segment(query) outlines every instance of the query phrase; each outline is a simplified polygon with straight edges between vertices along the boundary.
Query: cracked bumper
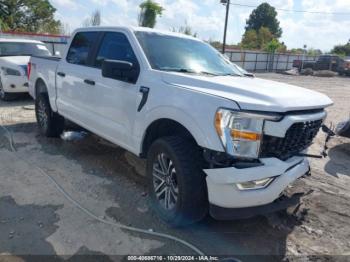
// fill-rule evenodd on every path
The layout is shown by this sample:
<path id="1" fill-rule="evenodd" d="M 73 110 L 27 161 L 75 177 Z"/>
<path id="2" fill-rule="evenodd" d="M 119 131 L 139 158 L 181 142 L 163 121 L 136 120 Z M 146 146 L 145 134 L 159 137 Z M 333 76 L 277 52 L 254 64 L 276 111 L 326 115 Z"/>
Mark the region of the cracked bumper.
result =
<path id="1" fill-rule="evenodd" d="M 306 158 L 298 157 L 294 157 L 286 161 L 282 161 L 275 158 L 260 159 L 263 165 L 257 167 L 238 169 L 234 167 L 215 169 L 208 169 L 204 170 L 207 175 L 208 198 L 211 206 L 214 206 L 227 209 L 231 209 L 253 207 L 257 207 L 269 204 L 279 198 L 286 187 L 297 179 L 305 174 L 309 171 L 309 163 Z M 275 177 L 274 181 L 265 188 L 253 190 L 239 190 L 236 184 L 271 177 Z"/>

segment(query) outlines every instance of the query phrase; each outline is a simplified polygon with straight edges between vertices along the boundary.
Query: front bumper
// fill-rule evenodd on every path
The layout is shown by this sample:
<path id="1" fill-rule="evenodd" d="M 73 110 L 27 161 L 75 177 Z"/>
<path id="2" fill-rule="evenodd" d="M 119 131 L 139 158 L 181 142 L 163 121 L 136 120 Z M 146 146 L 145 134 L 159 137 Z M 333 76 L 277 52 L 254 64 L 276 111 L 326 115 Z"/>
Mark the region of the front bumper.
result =
<path id="1" fill-rule="evenodd" d="M 307 159 L 302 157 L 293 157 L 285 161 L 282 161 L 276 158 L 272 158 L 260 159 L 263 165 L 258 167 L 244 168 L 240 169 L 233 167 L 214 169 L 205 169 L 208 192 L 209 203 L 212 205 L 224 208 L 241 208 L 262 206 L 273 202 L 280 196 L 287 186 L 300 177 L 306 174 L 309 170 L 309 163 Z M 253 190 L 239 190 L 236 184 L 271 177 L 275 177 L 274 181 L 265 188 Z"/>
<path id="2" fill-rule="evenodd" d="M 237 208 L 224 208 L 211 204 L 209 209 L 210 215 L 214 218 L 218 220 L 223 220 L 244 219 L 252 217 L 257 215 L 261 215 L 275 212 L 286 209 L 289 207 L 298 205 L 300 203 L 300 199 L 305 193 L 296 193 L 289 197 L 284 195 L 283 195 L 271 203 L 264 205 L 255 207 Z"/>
<path id="3" fill-rule="evenodd" d="M 28 78 L 25 76 L 13 76 L 7 75 L 1 77 L 2 85 L 5 92 L 10 93 L 25 93 L 29 92 L 28 83 Z"/>

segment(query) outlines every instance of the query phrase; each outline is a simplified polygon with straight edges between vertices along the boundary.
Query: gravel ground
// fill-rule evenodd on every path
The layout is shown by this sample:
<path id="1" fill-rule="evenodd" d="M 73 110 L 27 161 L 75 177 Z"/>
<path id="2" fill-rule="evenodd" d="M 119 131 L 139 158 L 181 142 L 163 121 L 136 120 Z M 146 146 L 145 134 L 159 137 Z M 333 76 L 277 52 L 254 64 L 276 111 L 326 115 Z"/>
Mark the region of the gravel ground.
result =
<path id="1" fill-rule="evenodd" d="M 0 128 L 0 254 L 11 254 L 20 259 L 25 255 L 59 255 L 51 258 L 60 261 L 80 257 L 79 255 L 96 255 L 106 261 L 121 260 L 126 258 L 111 255 L 144 254 L 193 254 L 192 250 L 180 244 L 161 238 L 127 231 L 96 221 L 72 205 L 46 176 L 33 166 L 38 166 L 56 180 L 70 196 L 101 218 L 154 231 L 167 233 L 181 238 L 195 245 L 207 254 L 237 257 L 244 261 L 279 261 L 285 257 L 292 261 L 297 260 L 309 261 L 304 257 L 315 255 L 321 256 L 332 255 L 337 257 L 321 257 L 325 260 L 347 261 L 349 257 L 340 255 L 350 254 L 350 195 L 349 191 L 350 179 L 350 139 L 334 138 L 330 143 L 329 157 L 319 160 L 311 159 L 312 176 L 297 181 L 290 190 L 309 192 L 303 199 L 299 208 L 244 220 L 225 222 L 216 221 L 208 217 L 202 222 L 187 228 L 177 229 L 170 228 L 159 220 L 148 208 L 144 177 L 141 175 L 144 163 L 122 149 L 112 145 L 91 134 L 77 133 L 66 133 L 64 139 L 48 139 L 38 134 L 34 118 L 33 103 L 28 97 L 11 102 L 0 102 L 1 124 L 11 130 L 17 152 L 16 156 L 10 149 L 9 136 Z M 276 74 L 259 74 L 258 77 L 294 84 L 322 92 L 331 97 L 336 104 L 328 110 L 327 124 L 336 123 L 349 118 L 350 98 L 350 78 L 320 78 L 308 76 L 288 76 Z M 319 154 L 325 137 L 320 133 L 309 152 Z M 92 256 L 84 257 L 84 261 L 88 261 Z"/>

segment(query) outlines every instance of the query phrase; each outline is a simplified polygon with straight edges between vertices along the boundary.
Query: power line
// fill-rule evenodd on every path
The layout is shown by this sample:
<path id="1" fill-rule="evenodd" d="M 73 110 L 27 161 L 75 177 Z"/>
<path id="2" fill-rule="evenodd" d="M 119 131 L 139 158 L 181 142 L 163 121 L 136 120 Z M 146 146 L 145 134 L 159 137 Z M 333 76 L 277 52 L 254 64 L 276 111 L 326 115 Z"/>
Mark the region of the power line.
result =
<path id="1" fill-rule="evenodd" d="M 324 14 L 341 15 L 350 15 L 350 13 L 344 12 L 329 12 L 315 11 L 299 10 L 289 9 L 279 8 L 275 8 L 276 10 L 288 12 L 302 13 L 319 14 Z M 259 6 L 254 5 L 250 5 L 237 3 L 233 3 L 231 2 L 230 4 L 235 6 L 244 7 L 255 8 Z"/>

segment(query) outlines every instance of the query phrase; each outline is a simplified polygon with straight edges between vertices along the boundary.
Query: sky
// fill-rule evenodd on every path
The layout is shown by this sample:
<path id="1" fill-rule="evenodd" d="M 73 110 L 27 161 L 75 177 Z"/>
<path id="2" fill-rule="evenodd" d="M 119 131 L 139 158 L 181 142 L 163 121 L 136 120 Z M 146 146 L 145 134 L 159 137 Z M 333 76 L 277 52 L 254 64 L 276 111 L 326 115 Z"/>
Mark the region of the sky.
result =
<path id="1" fill-rule="evenodd" d="M 321 49 L 323 51 L 330 51 L 334 45 L 347 43 L 350 38 L 350 0 L 268 0 L 264 1 L 254 0 L 230 0 L 234 3 L 256 6 L 263 2 L 267 2 L 277 8 L 323 12 L 334 12 L 349 13 L 345 15 L 286 12 L 277 10 L 278 16 L 283 32 L 281 39 L 289 48 L 302 48 L 305 44 L 309 48 Z M 157 19 L 156 29 L 170 30 L 174 27 L 178 28 L 188 23 L 202 40 L 215 40 L 222 41 L 226 7 L 220 4 L 220 0 L 153 0 L 166 8 L 162 16 Z M 82 26 L 83 20 L 90 16 L 93 11 L 97 9 L 102 12 L 102 25 L 108 26 L 127 25 L 137 26 L 138 21 L 139 5 L 143 0 L 49 0 L 57 10 L 56 18 L 60 19 L 71 32 L 75 29 Z M 254 8 L 231 5 L 228 28 L 227 39 L 228 44 L 237 44 L 241 40 L 247 19 Z"/>

